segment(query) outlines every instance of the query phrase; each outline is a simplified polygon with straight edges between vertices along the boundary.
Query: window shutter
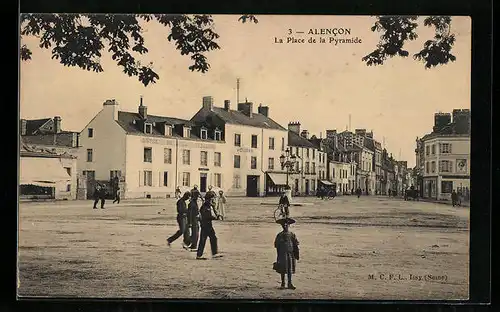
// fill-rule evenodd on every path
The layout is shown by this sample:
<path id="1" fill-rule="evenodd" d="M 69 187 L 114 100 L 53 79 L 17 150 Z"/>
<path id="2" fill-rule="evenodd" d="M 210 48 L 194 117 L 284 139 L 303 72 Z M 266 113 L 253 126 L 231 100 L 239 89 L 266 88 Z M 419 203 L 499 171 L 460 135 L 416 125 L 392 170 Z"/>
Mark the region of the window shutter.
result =
<path id="1" fill-rule="evenodd" d="M 451 155 L 452 151 L 452 145 L 453 144 L 449 143 L 449 152 Z"/>
<path id="2" fill-rule="evenodd" d="M 140 170 L 138 174 L 139 178 L 139 186 L 142 186 L 141 179 L 142 173 Z"/>
<path id="3" fill-rule="evenodd" d="M 162 182 L 162 172 L 160 172 L 162 171 L 158 172 L 158 186 L 162 186 L 163 185 Z"/>

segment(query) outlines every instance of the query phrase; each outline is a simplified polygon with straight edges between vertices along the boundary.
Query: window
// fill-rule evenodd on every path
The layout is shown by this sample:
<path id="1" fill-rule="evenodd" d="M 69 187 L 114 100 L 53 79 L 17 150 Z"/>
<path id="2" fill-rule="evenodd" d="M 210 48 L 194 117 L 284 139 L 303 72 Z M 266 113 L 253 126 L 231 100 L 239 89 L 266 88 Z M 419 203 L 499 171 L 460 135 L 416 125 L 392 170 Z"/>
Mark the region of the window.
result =
<path id="1" fill-rule="evenodd" d="M 446 160 L 441 160 L 439 163 L 439 171 L 442 172 L 452 172 L 452 161 Z"/>
<path id="2" fill-rule="evenodd" d="M 121 170 L 111 170 L 110 173 L 110 180 L 116 178 L 120 178 L 121 176 Z"/>
<path id="3" fill-rule="evenodd" d="M 221 167 L 221 153 L 219 152 L 215 152 L 214 155 L 214 166 L 219 167 Z"/>
<path id="4" fill-rule="evenodd" d="M 305 165 L 305 174 L 309 174 L 309 162 L 306 162 Z"/>
<path id="5" fill-rule="evenodd" d="M 306 157 L 309 157 L 309 150 L 310 149 L 306 148 Z"/>
<path id="6" fill-rule="evenodd" d="M 190 165 L 190 150 L 183 150 L 182 152 L 182 156 L 183 164 L 186 165 Z"/>
<path id="7" fill-rule="evenodd" d="M 241 187 L 240 180 L 240 176 L 236 174 L 236 175 L 233 176 L 233 188 L 236 189 L 242 188 Z"/>
<path id="8" fill-rule="evenodd" d="M 190 138 L 191 136 L 191 129 L 188 127 L 184 127 L 183 130 L 183 136 L 187 138 Z"/>
<path id="9" fill-rule="evenodd" d="M 453 182 L 451 181 L 441 181 L 441 193 L 451 193 L 453 188 Z"/>
<path id="10" fill-rule="evenodd" d="M 315 162 L 312 162 L 312 174 L 316 174 L 316 169 Z"/>
<path id="11" fill-rule="evenodd" d="M 67 192 L 70 192 L 71 190 L 71 184 L 67 184 L 66 189 Z"/>
<path id="12" fill-rule="evenodd" d="M 269 158 L 268 161 L 268 170 L 274 170 L 274 158 Z"/>
<path id="13" fill-rule="evenodd" d="M 207 166 L 208 164 L 208 152 L 206 151 L 201 151 L 200 156 L 200 165 L 203 166 Z"/>
<path id="14" fill-rule="evenodd" d="M 221 131 L 217 130 L 215 130 L 214 133 L 215 140 L 220 141 L 222 140 Z"/>
<path id="15" fill-rule="evenodd" d="M 220 188 L 222 187 L 222 181 L 221 174 L 219 173 L 214 173 L 214 186 Z"/>
<path id="16" fill-rule="evenodd" d="M 71 178 L 71 168 L 69 167 L 65 167 L 67 173 Z"/>
<path id="17" fill-rule="evenodd" d="M 252 135 L 251 138 L 251 147 L 253 148 L 257 148 L 257 135 Z"/>
<path id="18" fill-rule="evenodd" d="M 332 168 L 332 178 L 335 178 L 335 168 Z"/>
<path id="19" fill-rule="evenodd" d="M 152 186 L 152 171 L 144 171 L 144 176 L 143 185 L 146 186 Z"/>
<path id="20" fill-rule="evenodd" d="M 235 134 L 234 137 L 234 145 L 240 147 L 241 145 L 241 135 L 239 134 Z"/>
<path id="21" fill-rule="evenodd" d="M 282 137 L 281 146 L 281 151 L 284 151 L 285 149 L 285 139 L 286 138 Z"/>
<path id="22" fill-rule="evenodd" d="M 208 137 L 208 131 L 205 129 L 201 129 L 200 134 L 200 138 L 206 140 Z"/>
<path id="23" fill-rule="evenodd" d="M 234 168 L 240 168 L 240 155 L 234 155 Z"/>
<path id="24" fill-rule="evenodd" d="M 296 147 L 296 151 L 295 155 L 297 155 L 298 157 L 299 153 L 299 147 Z M 292 148 L 289 150 L 292 151 Z"/>
<path id="25" fill-rule="evenodd" d="M 145 147 L 144 150 L 144 162 L 148 162 L 151 163 L 152 161 L 152 148 L 148 147 Z"/>
<path id="26" fill-rule="evenodd" d="M 426 161 L 425 166 L 426 173 L 429 173 L 429 169 L 430 171 L 429 166 L 429 162 L 427 162 Z"/>
<path id="27" fill-rule="evenodd" d="M 435 155 L 436 153 L 436 148 L 434 147 L 436 147 L 434 143 L 431 147 L 432 155 Z"/>
<path id="28" fill-rule="evenodd" d="M 433 161 L 431 163 L 431 172 L 434 173 L 436 172 L 436 163 L 437 162 Z"/>
<path id="29" fill-rule="evenodd" d="M 163 186 L 168 186 L 168 172 L 166 171 L 164 172 L 163 173 Z"/>
<path id="30" fill-rule="evenodd" d="M 92 162 L 93 160 L 93 150 L 91 149 L 87 149 L 87 162 Z"/>
<path id="31" fill-rule="evenodd" d="M 189 187 L 190 185 L 190 173 L 188 172 L 183 172 L 182 175 L 182 186 L 186 186 Z"/>
<path id="32" fill-rule="evenodd" d="M 251 169 L 257 169 L 257 157 L 253 156 L 251 158 Z"/>
<path id="33" fill-rule="evenodd" d="M 443 143 L 441 144 L 440 142 L 439 147 L 439 152 L 442 154 L 446 154 L 451 153 L 451 144 L 449 143 Z"/>
<path id="34" fill-rule="evenodd" d="M 270 150 L 274 150 L 275 148 L 275 142 L 274 137 L 270 137 L 269 140 L 269 148 Z"/>
<path id="35" fill-rule="evenodd" d="M 94 129 L 93 128 L 89 128 L 88 131 L 88 137 L 90 138 L 94 137 L 94 130 L 93 132 Z"/>
<path id="36" fill-rule="evenodd" d="M 167 125 L 165 127 L 165 135 L 168 136 L 172 136 L 172 127 Z"/>
<path id="37" fill-rule="evenodd" d="M 430 152 L 430 148 L 427 144 L 426 149 L 426 156 L 429 156 Z"/>
<path id="38" fill-rule="evenodd" d="M 152 134 L 152 124 L 149 123 L 145 123 L 144 128 L 145 126 L 144 130 L 146 134 Z"/>
<path id="39" fill-rule="evenodd" d="M 171 164 L 172 162 L 172 149 L 170 148 L 164 148 L 164 164 Z"/>

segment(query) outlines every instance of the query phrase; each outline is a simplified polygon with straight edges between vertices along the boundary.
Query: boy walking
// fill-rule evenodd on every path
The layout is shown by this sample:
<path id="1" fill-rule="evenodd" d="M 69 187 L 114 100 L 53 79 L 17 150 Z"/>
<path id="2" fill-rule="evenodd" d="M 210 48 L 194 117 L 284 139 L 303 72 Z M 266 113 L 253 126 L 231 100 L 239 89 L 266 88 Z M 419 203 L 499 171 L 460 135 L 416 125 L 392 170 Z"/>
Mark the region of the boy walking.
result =
<path id="1" fill-rule="evenodd" d="M 168 238 L 167 239 L 167 244 L 170 248 L 172 242 L 176 240 L 181 236 L 183 236 L 184 245 L 186 246 L 190 238 L 187 229 L 187 224 L 188 220 L 187 219 L 188 209 L 186 203 L 190 196 L 190 192 L 186 192 L 177 202 L 176 207 L 177 205 L 177 221 L 179 229 L 178 228 L 177 232 Z"/>
<path id="2" fill-rule="evenodd" d="M 218 252 L 218 248 L 217 239 L 215 231 L 213 227 L 212 221 L 218 219 L 212 215 L 212 200 L 211 195 L 207 194 L 200 210 L 200 215 L 201 219 L 200 222 L 201 228 L 200 239 L 197 251 L 197 260 L 205 260 L 206 258 L 202 258 L 207 238 L 209 238 L 211 247 L 212 257 L 215 258 L 222 257 Z"/>

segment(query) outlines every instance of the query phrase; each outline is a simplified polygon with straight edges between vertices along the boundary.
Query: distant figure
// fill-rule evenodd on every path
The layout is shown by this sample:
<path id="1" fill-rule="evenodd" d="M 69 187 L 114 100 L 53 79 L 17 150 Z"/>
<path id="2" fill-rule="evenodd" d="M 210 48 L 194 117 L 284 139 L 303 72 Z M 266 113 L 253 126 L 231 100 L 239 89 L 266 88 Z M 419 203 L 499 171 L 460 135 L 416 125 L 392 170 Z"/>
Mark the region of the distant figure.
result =
<path id="1" fill-rule="evenodd" d="M 212 207 L 213 203 L 212 198 L 213 194 L 206 194 L 204 202 L 200 209 L 200 221 L 201 229 L 199 245 L 198 244 L 196 260 L 204 260 L 203 255 L 206 242 L 207 238 L 211 239 L 210 240 L 212 258 L 222 257 L 218 252 L 218 244 L 216 235 L 212 222 L 218 218 L 212 215 Z"/>
<path id="2" fill-rule="evenodd" d="M 175 197 L 176 199 L 180 199 L 181 197 L 181 191 L 179 186 L 177 186 L 175 190 Z"/>
<path id="3" fill-rule="evenodd" d="M 362 193 L 362 192 L 361 188 L 358 187 L 356 191 L 356 194 L 359 199 L 360 197 Z"/>
<path id="4" fill-rule="evenodd" d="M 121 192 L 120 188 L 117 188 L 115 195 L 115 199 L 114 199 L 113 203 L 115 203 L 119 204 L 120 202 L 121 196 Z"/>
<path id="5" fill-rule="evenodd" d="M 227 199 L 222 189 L 219 192 L 219 196 L 217 202 L 217 206 L 216 211 L 218 219 L 222 221 L 225 217 L 225 208 L 227 201 Z"/>
<path id="6" fill-rule="evenodd" d="M 177 221 L 179 229 L 178 228 L 177 232 L 168 238 L 167 239 L 167 243 L 170 248 L 172 242 L 179 238 L 181 236 L 183 236 L 184 249 L 189 245 L 190 236 L 189 238 L 189 232 L 187 228 L 187 224 L 188 222 L 187 218 L 188 210 L 186 202 L 190 197 L 190 193 L 186 192 L 176 203 L 177 213 Z"/>
<path id="7" fill-rule="evenodd" d="M 458 203 L 458 195 L 454 189 L 451 194 L 452 205 L 453 207 L 457 205 Z"/>
<path id="8" fill-rule="evenodd" d="M 281 196 L 279 200 L 279 206 L 281 207 L 283 216 L 285 217 L 289 217 L 290 211 L 289 213 L 289 208 L 291 204 L 291 190 L 289 186 L 286 186 L 284 191 Z"/>
<path id="9" fill-rule="evenodd" d="M 296 289 L 292 282 L 292 276 L 296 270 L 296 260 L 299 260 L 299 243 L 295 234 L 289 230 L 289 226 L 296 221 L 290 218 L 285 218 L 275 221 L 281 225 L 283 230 L 279 233 L 277 235 L 274 242 L 274 246 L 277 252 L 277 259 L 273 266 L 274 270 L 281 275 L 281 289 L 285 289 L 285 274 L 288 279 L 287 289 Z"/>
<path id="10" fill-rule="evenodd" d="M 206 194 L 205 193 L 205 198 L 208 194 L 211 198 L 214 203 L 217 198 L 217 194 L 213 190 L 213 186 L 210 185 L 208 188 L 208 190 Z"/>
<path id="11" fill-rule="evenodd" d="M 94 194 L 94 202 L 93 209 L 97 209 L 97 204 L 99 201 L 100 199 L 101 205 L 101 209 L 104 209 L 105 202 L 105 198 L 107 193 L 105 186 L 98 184 L 97 183 L 96 188 Z"/>

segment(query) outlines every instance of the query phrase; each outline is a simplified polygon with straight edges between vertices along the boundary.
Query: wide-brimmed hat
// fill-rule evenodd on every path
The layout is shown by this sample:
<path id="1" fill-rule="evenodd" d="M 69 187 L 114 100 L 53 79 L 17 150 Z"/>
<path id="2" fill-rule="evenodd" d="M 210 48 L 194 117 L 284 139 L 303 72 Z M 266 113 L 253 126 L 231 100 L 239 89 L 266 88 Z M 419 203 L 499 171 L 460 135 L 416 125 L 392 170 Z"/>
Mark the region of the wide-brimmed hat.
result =
<path id="1" fill-rule="evenodd" d="M 297 222 L 293 219 L 291 218 L 283 218 L 281 219 L 276 220 L 276 223 L 281 224 L 279 225 L 290 224 L 288 225 L 293 224 Z"/>

